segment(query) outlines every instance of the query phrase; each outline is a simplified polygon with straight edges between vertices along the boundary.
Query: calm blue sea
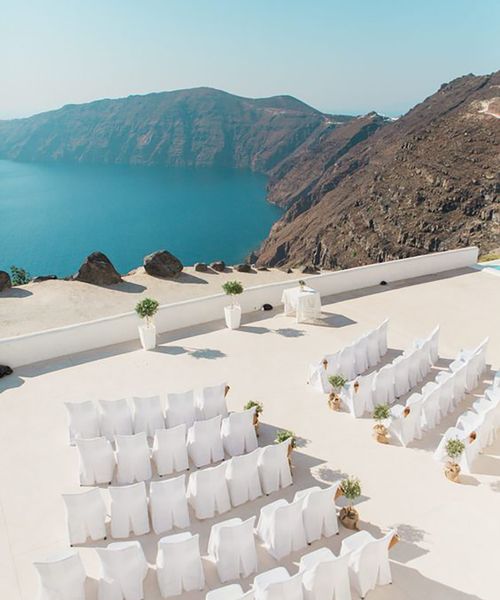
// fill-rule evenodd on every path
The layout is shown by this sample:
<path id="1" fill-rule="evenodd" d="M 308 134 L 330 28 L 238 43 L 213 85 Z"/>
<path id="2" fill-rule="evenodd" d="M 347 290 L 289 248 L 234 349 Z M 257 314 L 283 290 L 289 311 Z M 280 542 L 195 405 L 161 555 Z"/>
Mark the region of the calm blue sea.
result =
<path id="1" fill-rule="evenodd" d="M 174 169 L 128 166 L 106 166 L 24 163 L 0 160 L 0 270 L 8 270 L 12 264 L 25 268 L 33 275 L 54 273 L 62 277 L 75 272 L 86 255 L 95 250 L 105 252 L 120 272 L 124 273 L 141 264 L 144 255 L 159 249 L 167 249 L 179 257 L 185 264 L 222 259 L 230 264 L 239 262 L 266 237 L 272 224 L 280 217 L 281 210 L 265 201 L 266 177 L 245 171 L 210 169 Z"/>

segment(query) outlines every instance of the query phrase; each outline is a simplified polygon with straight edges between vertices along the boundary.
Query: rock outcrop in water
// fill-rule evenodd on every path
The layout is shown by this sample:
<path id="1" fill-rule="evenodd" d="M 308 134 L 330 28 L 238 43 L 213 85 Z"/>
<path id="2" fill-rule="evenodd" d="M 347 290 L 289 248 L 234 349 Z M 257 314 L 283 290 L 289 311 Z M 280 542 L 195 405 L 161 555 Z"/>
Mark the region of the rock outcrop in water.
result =
<path id="1" fill-rule="evenodd" d="M 122 278 L 106 255 L 101 252 L 94 252 L 88 256 L 72 279 L 74 280 L 97 285 L 113 285 L 121 282 Z"/>
<path id="2" fill-rule="evenodd" d="M 183 265 L 179 259 L 169 252 L 165 250 L 161 250 L 153 253 L 144 258 L 144 269 L 151 276 L 163 278 L 171 278 L 175 277 L 181 273 L 183 269 Z"/>

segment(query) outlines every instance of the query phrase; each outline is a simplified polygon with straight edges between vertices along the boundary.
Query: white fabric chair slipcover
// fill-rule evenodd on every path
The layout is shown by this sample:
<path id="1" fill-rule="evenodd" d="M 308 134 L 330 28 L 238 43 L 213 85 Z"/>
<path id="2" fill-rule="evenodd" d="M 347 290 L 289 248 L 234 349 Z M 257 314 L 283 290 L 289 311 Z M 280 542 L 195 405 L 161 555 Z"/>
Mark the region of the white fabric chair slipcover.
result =
<path id="1" fill-rule="evenodd" d="M 221 463 L 220 465 L 195 472 L 190 475 L 187 491 L 188 502 L 192 507 L 198 519 L 212 518 L 217 513 L 221 514 L 230 510 L 231 506 L 228 488 L 226 480 L 226 475 L 227 463 Z"/>
<path id="2" fill-rule="evenodd" d="M 211 419 L 219 415 L 222 417 L 226 417 L 228 413 L 226 402 L 227 384 L 224 382 L 216 385 L 204 387 L 198 391 L 195 401 L 197 416 L 198 419 L 203 420 Z"/>
<path id="3" fill-rule="evenodd" d="M 367 345 L 368 366 L 371 368 L 377 365 L 381 358 L 380 350 L 379 345 L 379 334 L 378 330 L 373 330 L 366 335 Z"/>
<path id="4" fill-rule="evenodd" d="M 407 446 L 411 442 L 416 439 L 421 439 L 421 428 L 423 397 L 419 394 L 413 394 L 408 400 L 405 406 L 397 405 L 391 408 L 391 414 L 390 431 L 400 442 L 403 446 Z"/>
<path id="5" fill-rule="evenodd" d="M 147 574 L 148 568 L 142 547 L 138 541 L 131 541 L 127 542 L 117 542 L 109 544 L 106 548 L 95 548 L 101 563 L 101 577 L 98 584 L 98 600 L 140 600 L 144 599 L 143 582 Z"/>
<path id="6" fill-rule="evenodd" d="M 252 590 L 246 595 L 239 584 L 232 584 L 227 586 L 213 590 L 207 593 L 204 600 L 241 600 L 246 599 L 250 600 L 254 598 Z"/>
<path id="7" fill-rule="evenodd" d="M 361 531 L 344 539 L 341 546 L 341 557 L 349 553 L 349 565 L 350 579 L 361 598 L 365 597 L 368 591 L 373 590 L 378 585 L 386 585 L 392 582 L 392 579 L 388 555 L 389 545 L 395 532 L 391 531 L 383 537 L 379 539 L 374 538 L 368 531 Z"/>
<path id="8" fill-rule="evenodd" d="M 350 554 L 336 557 L 330 549 L 324 547 L 302 556 L 299 565 L 299 570 L 302 574 L 302 579 L 305 600 L 351 600 L 351 595 L 349 575 L 349 564 Z"/>
<path id="9" fill-rule="evenodd" d="M 455 405 L 459 403 L 463 398 L 466 392 L 466 384 L 467 368 L 467 364 L 463 363 L 460 361 L 453 361 L 449 366 L 450 371 L 453 373 L 454 389 L 454 397 Z"/>
<path id="10" fill-rule="evenodd" d="M 355 351 L 355 345 L 351 345 L 344 347 L 340 353 L 339 360 L 339 370 L 338 374 L 342 375 L 349 380 L 356 376 Z"/>
<path id="11" fill-rule="evenodd" d="M 392 404 L 395 399 L 395 386 L 394 367 L 392 363 L 386 365 L 379 370 L 375 376 L 373 385 L 374 393 L 374 404 Z"/>
<path id="12" fill-rule="evenodd" d="M 374 408 L 373 399 L 373 386 L 376 373 L 375 371 L 367 375 L 358 377 L 346 387 L 346 391 L 342 396 L 342 400 L 347 407 L 351 415 L 357 418 L 362 417 L 365 412 L 372 413 Z M 358 388 L 356 393 L 354 383 L 358 382 Z"/>
<path id="13" fill-rule="evenodd" d="M 101 429 L 102 435 L 106 437 L 110 442 L 114 442 L 114 435 L 133 435 L 133 422 L 131 409 L 126 399 L 119 399 L 117 400 L 100 400 L 99 402 L 101 409 Z"/>
<path id="14" fill-rule="evenodd" d="M 82 492 L 62 495 L 66 510 L 66 517 L 69 535 L 70 545 L 81 544 L 85 543 L 89 537 L 94 541 L 106 538 L 106 529 L 105 522 L 107 513 L 105 504 L 99 488 L 94 488 Z"/>
<path id="15" fill-rule="evenodd" d="M 267 495 L 282 488 L 292 484 L 292 477 L 288 457 L 289 439 L 277 444 L 273 444 L 262 448 L 258 460 L 259 475 L 261 482 L 263 493 Z"/>
<path id="16" fill-rule="evenodd" d="M 254 594 L 255 600 L 303 600 L 302 575 L 300 572 L 293 576 L 290 576 L 287 570 L 283 567 L 277 567 L 277 568 L 267 571 L 256 576 L 254 580 Z"/>
<path id="17" fill-rule="evenodd" d="M 259 475 L 258 463 L 261 450 L 262 449 L 258 448 L 251 453 L 234 457 L 227 462 L 226 478 L 232 506 L 236 507 L 246 502 L 251 501 L 262 495 L 262 490 Z"/>
<path id="18" fill-rule="evenodd" d="M 166 424 L 168 428 L 171 428 L 183 424 L 188 428 L 195 422 L 195 408 L 194 393 L 193 389 L 188 391 L 179 393 L 167 393 L 166 410 Z"/>
<path id="19" fill-rule="evenodd" d="M 433 385 L 429 384 L 423 397 L 422 406 L 422 426 L 426 431 L 433 429 L 441 421 L 440 408 L 441 386 L 434 382 L 429 382 Z"/>
<path id="20" fill-rule="evenodd" d="M 369 362 L 368 359 L 368 335 L 365 335 L 360 338 L 353 344 L 354 348 L 355 370 L 358 375 L 362 373 L 368 369 Z"/>
<path id="21" fill-rule="evenodd" d="M 75 549 L 67 549 L 56 555 L 44 560 L 35 561 L 33 564 L 39 576 L 40 586 L 39 600 L 85 600 L 85 583 L 86 577 L 82 562 L 78 553 Z"/>
<path id="22" fill-rule="evenodd" d="M 152 458 L 157 470 L 159 476 L 169 475 L 175 472 L 183 471 L 189 469 L 189 463 L 186 442 L 186 424 L 182 424 L 168 429 L 156 430 L 154 438 L 152 452 Z"/>
<path id="23" fill-rule="evenodd" d="M 213 463 L 218 462 L 224 459 L 224 451 L 221 436 L 221 416 L 219 415 L 210 419 L 202 421 L 196 421 L 190 428 L 187 435 L 187 447 L 189 456 L 197 468 Z"/>
<path id="24" fill-rule="evenodd" d="M 404 395 L 408 392 L 410 388 L 409 375 L 409 370 L 410 362 L 407 356 L 402 356 L 398 357 L 393 361 L 394 373 L 395 395 L 398 399 L 399 398 Z"/>
<path id="25" fill-rule="evenodd" d="M 165 428 L 165 420 L 161 400 L 159 396 L 153 396 L 149 397 L 133 397 L 134 409 L 134 433 L 145 433 L 147 437 L 153 437 L 156 430 Z"/>
<path id="26" fill-rule="evenodd" d="M 156 534 L 160 534 L 169 531 L 174 527 L 181 528 L 189 527 L 190 521 L 186 494 L 185 475 L 162 481 L 151 481 L 150 486 L 150 500 L 149 505 L 151 516 L 151 521 L 153 529 Z"/>
<path id="27" fill-rule="evenodd" d="M 306 536 L 302 514 L 303 501 L 299 499 L 289 504 L 285 499 L 280 499 L 265 506 L 261 509 L 257 529 L 257 534 L 262 541 L 267 551 L 276 559 L 280 560 L 292 552 L 304 548 L 307 544 Z"/>
<path id="28" fill-rule="evenodd" d="M 211 529 L 208 545 L 208 554 L 215 563 L 219 578 L 224 583 L 234 579 L 245 578 L 257 571 L 257 558 L 254 535 L 255 515 L 244 522 L 239 518 L 235 518 L 215 524 Z"/>
<path id="29" fill-rule="evenodd" d="M 83 402 L 66 402 L 64 403 L 69 419 L 69 427 L 70 443 L 73 445 L 76 439 L 81 438 L 87 439 L 101 437 L 99 414 L 96 405 L 91 401 L 85 401 Z"/>
<path id="30" fill-rule="evenodd" d="M 295 494 L 294 501 L 302 500 L 303 504 L 302 513 L 307 542 L 309 544 L 323 537 L 329 537 L 339 532 L 338 525 L 335 501 L 335 496 L 340 483 L 336 483 L 326 488 L 322 489 L 316 486 L 308 489 L 300 491 Z"/>
<path id="31" fill-rule="evenodd" d="M 378 334 L 379 352 L 381 357 L 387 353 L 387 334 L 389 319 L 387 319 L 377 328 Z"/>
<path id="32" fill-rule="evenodd" d="M 255 407 L 244 411 L 231 413 L 222 421 L 221 430 L 221 435 L 224 448 L 230 456 L 235 456 L 254 451 L 258 446 L 258 442 L 253 423 Z"/>
<path id="33" fill-rule="evenodd" d="M 104 437 L 89 439 L 80 438 L 76 439 L 76 444 L 79 456 L 80 470 L 80 481 L 81 485 L 91 485 L 108 483 L 112 482 L 115 466 L 115 457 L 110 442 Z"/>
<path id="34" fill-rule="evenodd" d="M 111 501 L 111 534 L 113 538 L 127 538 L 132 531 L 136 535 L 142 535 L 150 532 L 148 513 L 148 508 L 146 490 L 144 482 L 141 482 L 130 485 L 117 487 L 112 486 L 108 487 Z"/>
<path id="35" fill-rule="evenodd" d="M 454 380 L 454 374 L 449 371 L 440 371 L 436 377 L 435 382 L 440 385 L 440 397 L 439 399 L 440 413 L 443 417 L 454 410 L 455 406 L 455 400 L 454 393 L 455 389 Z"/>
<path id="36" fill-rule="evenodd" d="M 189 532 L 182 533 L 161 538 L 158 543 L 158 551 L 156 564 L 158 582 L 161 594 L 163 598 L 180 595 L 184 591 L 202 590 L 205 584 L 205 580 L 199 546 L 199 534 L 193 535 Z"/>
<path id="37" fill-rule="evenodd" d="M 121 484 L 129 484 L 138 481 L 144 481 L 152 478 L 152 473 L 150 455 L 150 451 L 145 432 L 132 435 L 115 435 L 117 467 L 117 481 Z"/>

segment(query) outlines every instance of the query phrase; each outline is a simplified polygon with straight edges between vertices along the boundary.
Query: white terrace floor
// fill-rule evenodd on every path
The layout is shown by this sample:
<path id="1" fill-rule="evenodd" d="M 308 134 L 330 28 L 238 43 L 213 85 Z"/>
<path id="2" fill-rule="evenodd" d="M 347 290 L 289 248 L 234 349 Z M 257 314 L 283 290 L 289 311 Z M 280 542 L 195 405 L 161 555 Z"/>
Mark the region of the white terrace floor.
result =
<path id="1" fill-rule="evenodd" d="M 402 540 L 391 552 L 394 585 L 379 588 L 368 595 L 374 600 L 498 600 L 500 596 L 500 442 L 479 458 L 475 471 L 459 485 L 448 482 L 431 455 L 442 433 L 473 400 L 468 396 L 459 409 L 413 447 L 381 446 L 371 438 L 371 419 L 353 419 L 347 414 L 328 411 L 325 398 L 306 385 L 308 363 L 341 347 L 388 316 L 390 320 L 388 360 L 439 323 L 441 327 L 439 368 L 444 368 L 462 347 L 473 347 L 487 335 L 491 337 L 486 361 L 495 370 L 500 368 L 500 278 L 479 271 L 465 270 L 437 277 L 330 298 L 324 305 L 324 325 L 298 324 L 278 313 L 262 313 L 235 332 L 213 326 L 183 331 L 164 340 L 156 352 L 143 352 L 134 343 L 22 368 L 0 383 L 0 599 L 5 600 L 33 600 L 38 583 L 31 562 L 68 545 L 61 492 L 78 490 L 77 450 L 68 447 L 64 401 L 122 397 L 178 391 L 226 380 L 232 385 L 227 401 L 231 410 L 240 410 L 248 399 L 262 400 L 265 406 L 260 444 L 270 444 L 277 428 L 293 429 L 300 438 L 300 446 L 295 453 L 294 486 L 202 523 L 193 518 L 191 531 L 200 533 L 202 553 L 206 553 L 208 534 L 212 523 L 232 517 L 258 515 L 260 507 L 282 495 L 289 499 L 300 489 L 318 481 L 325 484 L 350 473 L 362 479 L 363 496 L 358 506 L 363 527 L 376 534 L 396 525 Z M 81 549 L 82 558 L 93 579 L 98 575 L 95 554 L 89 546 Z M 154 564 L 158 536 L 151 534 L 141 538 L 149 563 Z M 159 599 L 155 573 L 152 567 L 146 581 L 146 600 Z M 337 553 L 347 531 L 342 528 L 340 536 L 318 542 L 305 552 L 327 544 Z M 259 548 L 259 572 L 276 566 L 276 561 Z M 213 566 L 204 559 L 208 588 L 220 587 Z M 294 554 L 281 563 L 295 573 L 300 554 Z M 96 584 L 92 578 L 89 583 L 89 598 L 94 599 Z M 195 593 L 184 596 L 192 600 L 204 598 L 204 594 Z M 251 580 L 241 582 L 247 590 Z M 492 379 L 489 369 L 484 380 Z"/>

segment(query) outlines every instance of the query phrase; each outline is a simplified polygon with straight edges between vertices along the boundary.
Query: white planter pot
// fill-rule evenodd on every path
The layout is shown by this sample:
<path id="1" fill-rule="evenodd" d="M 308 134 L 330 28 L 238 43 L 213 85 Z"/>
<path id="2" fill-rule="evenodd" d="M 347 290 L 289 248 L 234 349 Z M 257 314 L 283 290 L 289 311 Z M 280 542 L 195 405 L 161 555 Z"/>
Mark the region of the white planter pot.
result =
<path id="1" fill-rule="evenodd" d="M 143 347 L 146 350 L 153 350 L 156 346 L 156 328 L 154 324 L 148 325 L 141 325 L 138 327 L 140 339 Z"/>
<path id="2" fill-rule="evenodd" d="M 233 305 L 231 306 L 227 306 L 224 308 L 226 325 L 230 329 L 237 329 L 240 327 L 241 319 L 241 306 L 237 305 Z"/>

